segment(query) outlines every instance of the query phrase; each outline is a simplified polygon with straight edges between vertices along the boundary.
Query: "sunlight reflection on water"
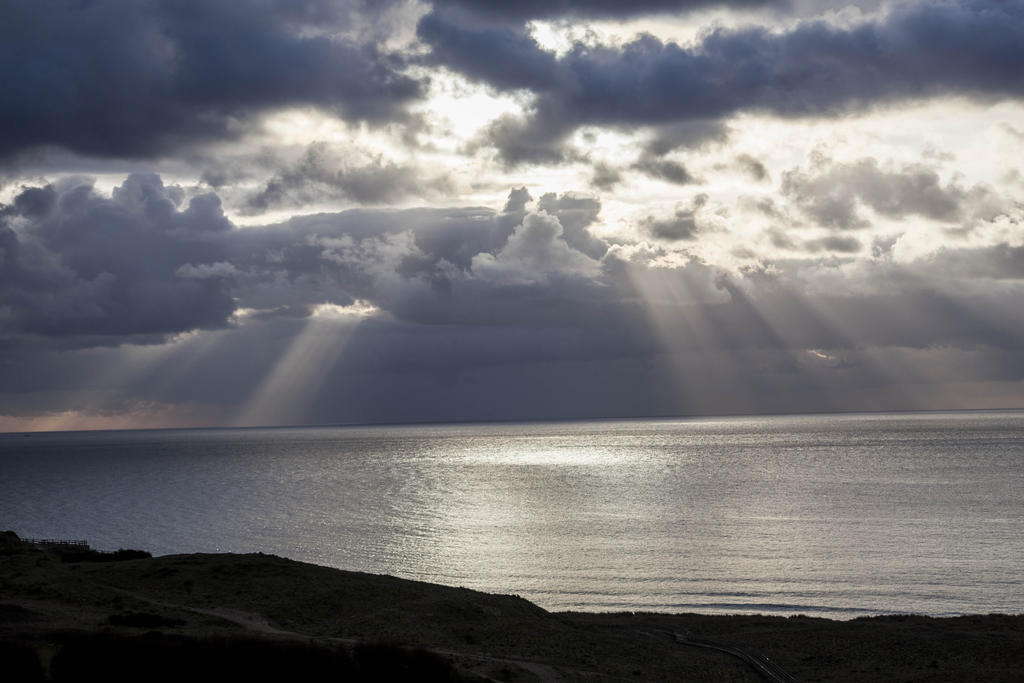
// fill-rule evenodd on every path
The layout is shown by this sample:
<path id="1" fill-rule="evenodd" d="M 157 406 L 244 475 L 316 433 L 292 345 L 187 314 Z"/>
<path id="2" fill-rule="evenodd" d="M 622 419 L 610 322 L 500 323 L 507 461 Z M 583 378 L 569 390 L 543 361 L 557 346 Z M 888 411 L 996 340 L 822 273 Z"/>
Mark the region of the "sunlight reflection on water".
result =
<path id="1" fill-rule="evenodd" d="M 100 548 L 141 547 L 160 553 L 258 550 L 333 566 L 522 595 L 549 609 L 605 609 L 793 613 L 849 617 L 866 612 L 907 611 L 934 614 L 1023 610 L 1024 416 L 1020 413 L 872 415 L 446 426 L 110 432 L 0 437 L 0 518 L 5 526 L 29 536 L 86 537 Z"/>

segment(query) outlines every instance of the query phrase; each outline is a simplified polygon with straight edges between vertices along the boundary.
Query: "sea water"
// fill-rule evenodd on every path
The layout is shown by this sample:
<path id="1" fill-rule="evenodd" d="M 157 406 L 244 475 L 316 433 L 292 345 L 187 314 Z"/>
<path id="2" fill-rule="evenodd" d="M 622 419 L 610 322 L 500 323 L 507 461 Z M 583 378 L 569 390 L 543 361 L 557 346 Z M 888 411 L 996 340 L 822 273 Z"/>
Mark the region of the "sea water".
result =
<path id="1" fill-rule="evenodd" d="M 638 610 L 819 615 L 840 618 L 897 611 L 933 615 L 1024 611 L 1024 412 L 826 415 L 465 425 L 172 430 L 0 435 L 0 525 L 25 536 L 83 538 L 100 549 L 139 548 L 158 554 L 196 552 L 261 552 L 342 568 L 520 595 L 550 610 Z"/>

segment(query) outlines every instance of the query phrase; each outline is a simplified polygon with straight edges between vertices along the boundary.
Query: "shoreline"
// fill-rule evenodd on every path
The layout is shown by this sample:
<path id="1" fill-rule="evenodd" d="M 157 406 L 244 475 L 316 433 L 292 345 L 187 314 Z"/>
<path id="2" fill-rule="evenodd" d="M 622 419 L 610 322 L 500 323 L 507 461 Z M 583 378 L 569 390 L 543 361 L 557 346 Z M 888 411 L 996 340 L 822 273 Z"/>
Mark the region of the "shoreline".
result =
<path id="1" fill-rule="evenodd" d="M 1017 680 L 1024 667 L 1024 615 L 975 615 L 939 618 L 914 615 L 863 617 L 843 621 L 803 616 L 726 615 L 611 612 L 549 612 L 522 598 L 330 568 L 263 554 L 192 554 L 146 557 L 124 553 L 80 555 L 27 545 L 3 533 L 0 558 L 0 645 L 37 659 L 45 676 L 76 652 L 156 647 L 150 657 L 190 648 L 216 660 L 257 642 L 283 656 L 353 668 L 374 648 L 392 648 L 385 660 L 447 671 L 439 680 L 693 680 L 742 681 L 763 680 L 749 664 L 731 654 L 697 645 L 709 642 L 769 660 L 796 680 L 844 681 L 903 680 Z"/>

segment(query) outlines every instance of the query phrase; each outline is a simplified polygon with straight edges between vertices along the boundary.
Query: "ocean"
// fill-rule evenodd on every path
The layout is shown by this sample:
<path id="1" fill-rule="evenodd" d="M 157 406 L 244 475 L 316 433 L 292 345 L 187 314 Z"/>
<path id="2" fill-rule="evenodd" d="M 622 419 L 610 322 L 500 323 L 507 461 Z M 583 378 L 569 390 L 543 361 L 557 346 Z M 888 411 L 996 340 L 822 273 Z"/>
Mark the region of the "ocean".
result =
<path id="1" fill-rule="evenodd" d="M 453 425 L 121 431 L 0 435 L 0 527 L 31 537 L 83 538 L 99 549 L 142 548 L 157 554 L 200 552 L 265 552 L 323 565 L 523 596 L 549 610 L 802 614 L 842 619 L 871 614 L 1024 613 L 1024 412 L 959 412 L 949 413 L 865 414 Z"/>

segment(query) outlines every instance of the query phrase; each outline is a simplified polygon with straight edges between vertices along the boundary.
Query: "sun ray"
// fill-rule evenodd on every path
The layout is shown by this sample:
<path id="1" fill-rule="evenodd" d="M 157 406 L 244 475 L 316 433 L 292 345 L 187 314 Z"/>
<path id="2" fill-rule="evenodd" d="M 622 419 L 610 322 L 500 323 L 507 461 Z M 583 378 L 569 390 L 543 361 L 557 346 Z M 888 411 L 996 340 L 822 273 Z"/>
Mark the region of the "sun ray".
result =
<path id="1" fill-rule="evenodd" d="M 376 313 L 378 309 L 360 300 L 350 306 L 344 307 L 328 303 L 319 305 L 305 321 L 302 330 L 293 337 L 286 350 L 264 376 L 256 390 L 243 405 L 232 422 L 234 426 L 284 425 L 302 422 L 311 404 L 353 333 L 366 318 Z"/>

